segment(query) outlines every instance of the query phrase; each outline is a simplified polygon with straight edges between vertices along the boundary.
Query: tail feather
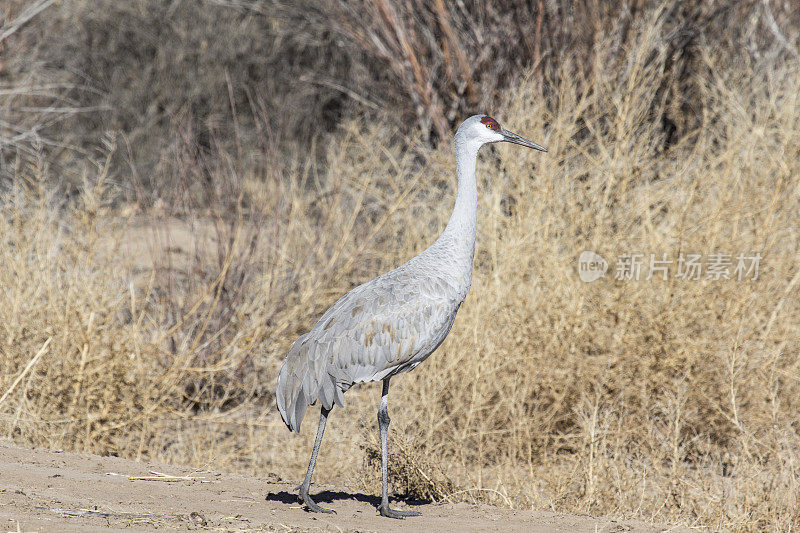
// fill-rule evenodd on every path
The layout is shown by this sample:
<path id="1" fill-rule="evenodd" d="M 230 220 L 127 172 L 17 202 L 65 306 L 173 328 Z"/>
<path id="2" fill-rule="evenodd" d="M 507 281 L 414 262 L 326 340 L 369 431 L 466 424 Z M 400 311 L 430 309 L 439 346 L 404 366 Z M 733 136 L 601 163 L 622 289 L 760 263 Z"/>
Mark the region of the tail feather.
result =
<path id="1" fill-rule="evenodd" d="M 323 377 L 319 390 L 319 398 L 322 402 L 323 406 L 327 409 L 331 408 L 333 404 L 335 395 L 334 391 L 335 383 L 329 375 L 328 377 Z"/>
<path id="2" fill-rule="evenodd" d="M 307 401 L 309 400 L 302 391 L 300 391 L 296 400 L 294 408 L 293 426 L 296 428 L 295 431 L 298 432 L 308 406 L 309 405 L 316 402 L 312 401 Z"/>
<path id="3" fill-rule="evenodd" d="M 309 346 L 309 336 L 307 334 L 297 339 L 290 349 L 283 363 L 278 377 L 276 395 L 277 405 L 282 418 L 288 429 L 299 433 L 302 421 L 309 405 L 314 405 L 318 399 L 326 409 L 331 409 L 335 404 L 343 407 L 343 391 L 338 382 L 328 371 L 323 361 L 312 360 L 316 354 L 315 346 Z"/>

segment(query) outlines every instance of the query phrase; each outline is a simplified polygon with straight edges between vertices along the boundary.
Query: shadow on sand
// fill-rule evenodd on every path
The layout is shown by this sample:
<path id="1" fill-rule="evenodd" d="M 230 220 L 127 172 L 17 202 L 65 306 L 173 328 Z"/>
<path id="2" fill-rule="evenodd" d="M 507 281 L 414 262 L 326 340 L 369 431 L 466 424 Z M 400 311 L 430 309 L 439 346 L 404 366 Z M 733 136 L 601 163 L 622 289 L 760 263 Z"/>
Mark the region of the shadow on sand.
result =
<path id="1" fill-rule="evenodd" d="M 366 503 L 377 509 L 382 499 L 378 496 L 340 491 L 323 490 L 323 491 L 311 494 L 312 499 L 319 504 L 324 504 L 344 500 L 354 500 L 359 502 Z M 300 503 L 297 492 L 281 491 L 267 494 L 265 499 L 268 501 L 280 502 L 286 504 L 296 504 Z M 390 498 L 390 502 L 403 502 L 410 506 L 417 506 L 432 503 L 430 501 L 395 495 Z"/>

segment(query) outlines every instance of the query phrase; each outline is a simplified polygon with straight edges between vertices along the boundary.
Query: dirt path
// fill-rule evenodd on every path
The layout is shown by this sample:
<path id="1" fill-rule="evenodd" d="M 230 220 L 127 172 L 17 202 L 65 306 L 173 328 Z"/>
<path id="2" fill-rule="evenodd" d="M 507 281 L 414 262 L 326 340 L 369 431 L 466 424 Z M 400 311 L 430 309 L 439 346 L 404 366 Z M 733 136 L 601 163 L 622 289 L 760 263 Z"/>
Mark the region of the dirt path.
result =
<path id="1" fill-rule="evenodd" d="M 376 514 L 376 497 L 327 486 L 312 486 L 319 502 L 336 509 L 338 514 L 322 516 L 306 512 L 296 503 L 293 490 L 295 484 L 268 478 L 258 478 L 212 472 L 199 472 L 188 468 L 136 462 L 124 459 L 21 448 L 0 439 L 0 532 L 139 531 L 171 530 L 248 531 L 439 531 L 630 532 L 686 531 L 678 528 L 659 527 L 632 521 L 612 521 L 586 516 L 569 516 L 543 512 L 517 511 L 481 505 L 453 504 L 428 504 L 413 507 L 423 512 L 423 517 L 402 520 L 384 519 Z M 165 477 L 154 472 L 176 477 Z"/>

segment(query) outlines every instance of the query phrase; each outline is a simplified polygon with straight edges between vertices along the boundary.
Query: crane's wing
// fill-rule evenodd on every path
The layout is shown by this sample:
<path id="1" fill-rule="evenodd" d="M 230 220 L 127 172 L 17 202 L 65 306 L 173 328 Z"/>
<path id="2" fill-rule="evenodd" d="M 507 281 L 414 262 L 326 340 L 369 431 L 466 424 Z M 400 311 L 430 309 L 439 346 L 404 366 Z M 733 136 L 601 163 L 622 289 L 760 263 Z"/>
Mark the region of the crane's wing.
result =
<path id="1" fill-rule="evenodd" d="M 298 338 L 289 350 L 278 377 L 277 401 L 282 417 L 290 429 L 298 431 L 307 407 L 319 399 L 327 410 L 335 404 L 343 406 L 343 394 L 355 383 L 374 381 L 412 369 L 430 355 L 444 339 L 449 331 L 461 301 L 445 278 L 415 276 L 398 269 L 354 289 L 329 308 L 310 332 Z"/>

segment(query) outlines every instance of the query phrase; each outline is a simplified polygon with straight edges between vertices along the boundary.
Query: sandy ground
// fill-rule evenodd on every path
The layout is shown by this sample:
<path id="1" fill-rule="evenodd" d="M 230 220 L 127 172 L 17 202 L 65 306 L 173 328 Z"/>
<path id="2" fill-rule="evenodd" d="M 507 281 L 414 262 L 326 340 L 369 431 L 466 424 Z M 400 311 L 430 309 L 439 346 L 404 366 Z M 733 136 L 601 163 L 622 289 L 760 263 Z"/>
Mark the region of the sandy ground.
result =
<path id="1" fill-rule="evenodd" d="M 319 503 L 336 509 L 337 515 L 319 515 L 304 511 L 294 497 L 294 483 L 268 477 L 259 478 L 132 461 L 117 458 L 25 448 L 0 440 L 0 532 L 146 531 L 163 530 L 254 531 L 522 531 L 534 533 L 547 532 L 653 532 L 686 530 L 631 521 L 616 521 L 599 518 L 530 511 L 518 511 L 482 505 L 452 504 L 431 504 L 411 505 L 396 501 L 392 506 L 420 510 L 424 516 L 397 520 L 382 518 L 376 512 L 377 497 L 325 485 L 311 485 Z"/>

